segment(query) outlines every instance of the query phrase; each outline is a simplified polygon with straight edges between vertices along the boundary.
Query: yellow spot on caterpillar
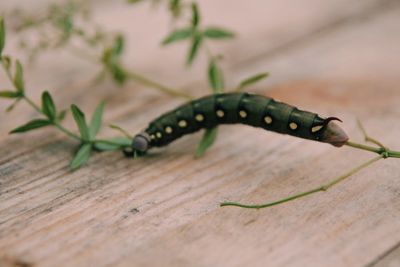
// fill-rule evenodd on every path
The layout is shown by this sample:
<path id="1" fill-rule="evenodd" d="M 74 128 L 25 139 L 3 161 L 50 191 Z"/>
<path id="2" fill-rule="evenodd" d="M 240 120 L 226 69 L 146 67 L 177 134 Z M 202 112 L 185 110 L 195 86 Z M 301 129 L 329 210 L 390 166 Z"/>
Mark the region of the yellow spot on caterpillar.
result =
<path id="1" fill-rule="evenodd" d="M 165 129 L 165 131 L 167 134 L 171 134 L 173 131 L 173 129 L 169 126 L 168 125 Z"/>
<path id="2" fill-rule="evenodd" d="M 289 125 L 290 129 L 295 130 L 299 127 L 298 126 L 295 122 L 291 122 Z"/>
<path id="3" fill-rule="evenodd" d="M 241 118 L 246 118 L 247 116 L 247 112 L 243 110 L 241 110 L 240 109 L 239 114 Z"/>
<path id="4" fill-rule="evenodd" d="M 272 117 L 268 116 L 266 116 L 265 115 L 264 120 L 267 124 L 271 124 L 273 120 L 272 121 Z"/>
<path id="5" fill-rule="evenodd" d="M 202 114 L 198 114 L 195 116 L 195 120 L 199 122 L 203 121 L 204 120 L 204 116 Z"/>
<path id="6" fill-rule="evenodd" d="M 184 120 L 180 120 L 178 123 L 179 127 L 184 128 L 187 126 L 187 122 Z"/>
<path id="7" fill-rule="evenodd" d="M 221 118 L 224 117 L 225 114 L 223 110 L 217 110 L 216 113 L 217 117 Z"/>
<path id="8" fill-rule="evenodd" d="M 157 138 L 161 138 L 162 136 L 161 132 L 157 132 L 156 135 Z"/>
<path id="9" fill-rule="evenodd" d="M 319 126 L 315 126 L 311 128 L 311 132 L 314 133 L 322 129 L 323 127 L 323 125 L 317 125 Z"/>
<path id="10" fill-rule="evenodd" d="M 150 135 L 151 140 L 154 140 L 156 138 L 154 134 Z"/>

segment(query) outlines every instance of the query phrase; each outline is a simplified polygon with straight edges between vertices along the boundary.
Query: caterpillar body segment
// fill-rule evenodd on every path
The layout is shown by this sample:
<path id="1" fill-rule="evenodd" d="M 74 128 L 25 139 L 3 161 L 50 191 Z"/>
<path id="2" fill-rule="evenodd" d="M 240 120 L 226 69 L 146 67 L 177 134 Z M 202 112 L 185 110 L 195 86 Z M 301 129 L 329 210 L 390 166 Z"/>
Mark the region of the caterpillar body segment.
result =
<path id="1" fill-rule="evenodd" d="M 333 121 L 338 119 L 334 117 L 326 118 L 322 118 L 317 114 L 310 112 L 301 110 L 289 105 L 264 96 L 246 93 L 225 93 L 206 96 L 182 105 L 175 109 L 164 114 L 152 121 L 146 129 L 141 133 L 135 136 L 132 143 L 132 150 L 143 153 L 150 149 L 148 148 L 165 146 L 184 135 L 192 133 L 202 129 L 209 129 L 221 124 L 230 124 L 239 123 L 261 128 L 283 134 L 287 134 L 306 139 L 329 143 L 335 146 L 342 146 L 348 139 L 346 133 L 337 125 Z"/>

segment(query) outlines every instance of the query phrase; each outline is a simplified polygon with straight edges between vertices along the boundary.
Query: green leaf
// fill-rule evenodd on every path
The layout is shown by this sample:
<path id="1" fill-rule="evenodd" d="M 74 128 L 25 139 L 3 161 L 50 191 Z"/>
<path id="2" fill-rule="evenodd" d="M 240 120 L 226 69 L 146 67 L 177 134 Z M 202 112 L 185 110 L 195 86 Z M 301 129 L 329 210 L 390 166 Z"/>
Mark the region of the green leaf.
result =
<path id="1" fill-rule="evenodd" d="M 216 139 L 217 135 L 217 131 L 218 129 L 217 127 L 213 127 L 215 128 L 207 129 L 206 130 L 197 148 L 197 150 L 195 156 L 197 158 L 202 157 L 208 148 L 210 148 Z"/>
<path id="2" fill-rule="evenodd" d="M 87 143 L 88 144 L 83 144 L 75 155 L 75 156 L 73 159 L 70 164 L 70 168 L 73 170 L 77 169 L 85 163 L 86 163 L 90 156 L 91 151 L 92 149 L 92 145 Z"/>
<path id="3" fill-rule="evenodd" d="M 198 51 L 202 41 L 202 36 L 199 34 L 195 34 L 192 40 L 192 42 L 187 59 L 187 65 L 191 65 L 193 61 L 198 53 Z"/>
<path id="4" fill-rule="evenodd" d="M 269 73 L 261 73 L 250 77 L 242 81 L 238 87 L 238 90 L 242 89 L 247 86 L 255 83 L 263 79 L 264 79 L 269 76 Z"/>
<path id="5" fill-rule="evenodd" d="M 8 71 L 10 71 L 11 64 L 11 60 L 9 56 L 7 56 L 3 55 L 1 59 L 2 64 L 4 68 Z"/>
<path id="6" fill-rule="evenodd" d="M 4 20 L 1 16 L 0 18 L 0 59 L 2 55 L 2 54 L 5 44 L 5 39 L 6 38 L 5 29 Z"/>
<path id="7" fill-rule="evenodd" d="M 23 68 L 20 62 L 17 59 L 16 64 L 15 75 L 14 80 L 14 84 L 18 92 L 24 92 L 24 87 L 23 72 Z"/>
<path id="8" fill-rule="evenodd" d="M 208 73 L 209 83 L 214 93 L 222 93 L 224 88 L 224 82 L 223 75 L 215 60 L 211 60 L 209 66 Z"/>
<path id="9" fill-rule="evenodd" d="M 112 74 L 112 76 L 115 82 L 116 82 L 120 85 L 124 84 L 124 83 L 126 80 L 127 76 L 126 72 L 120 65 L 116 64 L 110 66 L 110 70 Z"/>
<path id="10" fill-rule="evenodd" d="M 129 147 L 130 147 L 132 143 L 132 139 L 127 137 L 114 137 L 116 138 L 112 138 L 105 140 L 99 140 L 95 142 L 94 146 L 97 150 L 104 151 L 109 151 L 118 150 L 122 148 Z"/>
<path id="11" fill-rule="evenodd" d="M 200 21 L 200 17 L 197 4 L 194 2 L 193 1 L 191 5 L 192 13 L 192 25 L 195 29 L 197 27 Z"/>
<path id="12" fill-rule="evenodd" d="M 66 115 L 66 110 L 63 110 L 58 114 L 57 119 L 59 121 L 63 121 Z"/>
<path id="13" fill-rule="evenodd" d="M 204 37 L 214 39 L 232 38 L 234 37 L 234 33 L 230 31 L 221 28 L 215 27 L 207 27 L 203 33 Z"/>
<path id="14" fill-rule="evenodd" d="M 125 43 L 123 35 L 120 34 L 115 38 L 113 50 L 114 55 L 120 55 L 123 51 L 124 47 L 124 43 Z"/>
<path id="15" fill-rule="evenodd" d="M 21 96 L 21 93 L 19 92 L 4 90 L 6 91 L 0 91 L 0 99 L 1 97 L 4 98 L 17 98 Z"/>
<path id="16" fill-rule="evenodd" d="M 97 134 L 100 129 L 102 123 L 102 119 L 104 108 L 104 102 L 102 101 L 97 107 L 92 117 L 89 128 L 90 136 L 93 140 L 95 138 Z"/>
<path id="17" fill-rule="evenodd" d="M 78 127 L 82 138 L 86 141 L 90 140 L 90 136 L 88 127 L 86 121 L 84 113 L 75 105 L 71 105 L 71 110 L 75 121 Z"/>
<path id="18" fill-rule="evenodd" d="M 181 0 L 170 0 L 170 8 L 173 9 L 174 9 L 180 6 L 181 2 Z"/>
<path id="19" fill-rule="evenodd" d="M 11 105 L 6 108 L 6 112 L 8 112 L 12 111 L 15 107 L 21 100 L 22 98 L 20 97 L 16 99 Z"/>
<path id="20" fill-rule="evenodd" d="M 128 0 L 128 3 L 133 4 L 134 4 L 144 1 L 142 0 Z"/>
<path id="21" fill-rule="evenodd" d="M 11 134 L 16 133 L 20 133 L 25 132 L 43 127 L 53 124 L 48 120 L 42 119 L 36 119 L 26 123 L 26 124 L 14 129 L 9 133 Z"/>
<path id="22" fill-rule="evenodd" d="M 107 66 L 108 68 L 111 63 L 113 58 L 116 58 L 114 57 L 113 57 L 112 53 L 112 49 L 110 48 L 105 48 L 103 51 L 101 59 L 102 63 L 106 66 Z"/>
<path id="23" fill-rule="evenodd" d="M 51 96 L 48 91 L 44 91 L 42 95 L 42 110 L 45 115 L 53 122 L 56 116 L 56 108 L 53 100 Z"/>
<path id="24" fill-rule="evenodd" d="M 175 31 L 174 31 L 167 36 L 162 42 L 162 45 L 166 45 L 179 41 L 187 39 L 191 37 L 193 33 L 192 29 L 180 29 Z"/>
<path id="25" fill-rule="evenodd" d="M 181 0 L 170 0 L 169 7 L 170 10 L 173 16 L 176 18 L 180 16 L 182 7 L 181 2 Z"/>

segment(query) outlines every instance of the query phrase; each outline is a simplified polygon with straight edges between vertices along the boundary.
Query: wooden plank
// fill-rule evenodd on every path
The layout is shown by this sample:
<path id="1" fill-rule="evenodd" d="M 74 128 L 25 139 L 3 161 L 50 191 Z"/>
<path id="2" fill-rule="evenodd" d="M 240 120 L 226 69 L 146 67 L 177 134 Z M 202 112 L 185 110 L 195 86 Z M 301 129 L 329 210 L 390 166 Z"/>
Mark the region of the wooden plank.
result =
<path id="1" fill-rule="evenodd" d="M 27 138 L 15 137 L 2 141 L 1 146 L 8 153 L 0 157 L 0 247 L 2 264 L 52 266 L 66 265 L 71 266 L 104 265 L 177 266 L 266 266 L 294 266 L 320 263 L 326 266 L 363 266 L 375 260 L 399 241 L 397 233 L 400 227 L 398 192 L 399 164 L 394 160 L 382 161 L 328 192 L 267 210 L 253 211 L 217 207 L 221 200 L 237 200 L 255 202 L 275 199 L 321 183 L 371 156 L 365 153 L 344 148 L 340 149 L 240 126 L 220 128 L 221 138 L 203 160 L 193 160 L 193 153 L 199 134 L 182 139 L 172 146 L 154 152 L 149 157 L 133 161 L 124 159 L 119 153 L 95 154 L 87 167 L 72 173 L 67 170 L 67 163 L 73 149 L 70 142 L 49 131 L 34 133 Z M 398 147 L 399 113 L 398 76 L 394 75 L 399 68 L 398 36 L 386 34 L 399 23 L 398 7 L 357 23 L 352 23 L 314 38 L 313 43 L 291 48 L 247 65 L 232 66 L 232 75 L 242 76 L 261 67 L 268 67 L 274 75 L 272 81 L 275 86 L 267 92 L 275 97 L 327 115 L 337 115 L 345 119 L 345 127 L 354 138 L 360 137 L 354 124 L 355 115 L 360 116 L 372 133 L 390 146 Z M 151 118 L 175 105 L 179 101 L 157 97 L 147 92 L 127 90 L 114 97 L 107 88 L 101 88 L 100 94 L 111 98 L 110 112 L 106 117 L 129 127 L 134 132 L 140 130 Z M 63 101 L 85 99 L 85 107 L 94 107 L 97 102 L 89 97 L 95 89 L 83 90 L 78 87 L 74 90 L 62 94 Z M 254 42 L 267 42 L 268 38 L 255 35 Z"/>
<path id="2" fill-rule="evenodd" d="M 400 242 L 393 247 L 384 253 L 375 260 L 368 265 L 368 267 L 385 267 L 398 266 L 400 263 L 400 251 L 399 246 L 400 248 Z"/>

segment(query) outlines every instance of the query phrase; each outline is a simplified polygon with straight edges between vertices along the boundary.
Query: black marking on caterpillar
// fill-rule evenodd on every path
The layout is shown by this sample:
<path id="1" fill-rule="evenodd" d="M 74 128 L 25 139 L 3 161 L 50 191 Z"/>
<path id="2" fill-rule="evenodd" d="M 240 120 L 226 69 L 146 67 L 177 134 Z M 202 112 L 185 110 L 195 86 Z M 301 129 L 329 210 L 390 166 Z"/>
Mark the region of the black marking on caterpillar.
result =
<path id="1" fill-rule="evenodd" d="M 346 133 L 338 126 L 331 121 L 336 120 L 341 120 L 335 117 L 323 118 L 316 114 L 311 112 L 300 110 L 292 106 L 264 96 L 246 93 L 225 93 L 211 95 L 186 103 L 175 109 L 164 114 L 152 121 L 146 129 L 133 138 L 132 147 L 133 151 L 125 154 L 132 155 L 136 153 L 142 154 L 152 147 L 158 147 L 165 146 L 184 135 L 192 133 L 204 128 L 209 129 L 221 124 L 230 124 L 239 123 L 261 128 L 283 134 L 287 134 L 306 139 L 329 143 L 340 148 L 348 139 Z"/>

